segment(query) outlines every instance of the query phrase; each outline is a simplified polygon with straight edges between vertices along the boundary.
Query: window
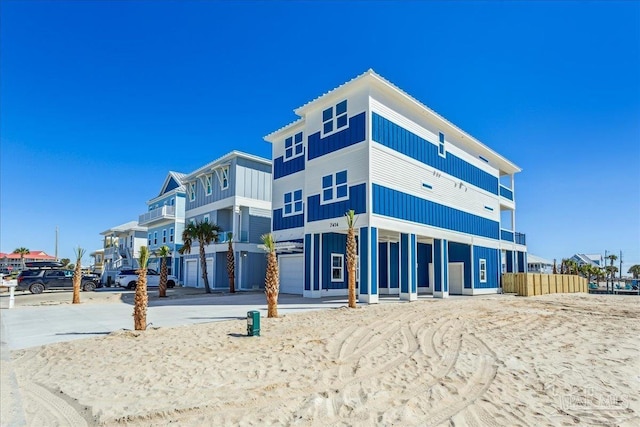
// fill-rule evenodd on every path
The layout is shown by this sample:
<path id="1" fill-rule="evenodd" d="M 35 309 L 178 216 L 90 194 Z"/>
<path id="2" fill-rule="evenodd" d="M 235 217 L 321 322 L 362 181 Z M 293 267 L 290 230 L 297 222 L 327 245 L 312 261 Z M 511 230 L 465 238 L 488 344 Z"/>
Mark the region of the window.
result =
<path id="1" fill-rule="evenodd" d="M 173 198 L 171 198 L 170 203 L 171 206 L 173 206 L 175 202 L 175 199 Z"/>
<path id="2" fill-rule="evenodd" d="M 207 214 L 203 216 L 203 223 L 209 223 L 210 216 L 208 215 L 210 214 Z"/>
<path id="3" fill-rule="evenodd" d="M 169 232 L 170 238 L 170 242 L 173 242 L 174 240 L 174 228 L 170 228 L 170 234 Z"/>
<path id="4" fill-rule="evenodd" d="M 485 283 L 487 282 L 486 269 L 486 260 L 484 259 L 480 259 L 479 262 L 479 273 L 480 281 L 481 283 Z"/>
<path id="5" fill-rule="evenodd" d="M 336 105 L 335 108 L 331 107 L 323 111 L 322 115 L 323 125 L 323 133 L 326 134 L 344 127 L 348 125 L 347 108 L 347 100 L 344 100 Z"/>
<path id="6" fill-rule="evenodd" d="M 344 282 L 344 255 L 340 254 L 335 254 L 331 253 L 331 282 Z"/>
<path id="7" fill-rule="evenodd" d="M 163 236 L 162 241 L 164 243 L 166 243 L 167 239 L 167 231 L 168 230 L 164 229 L 162 231 Z"/>
<path id="8" fill-rule="evenodd" d="M 130 248 L 133 248 L 133 236 L 130 236 L 130 245 L 129 243 Z"/>
<path id="9" fill-rule="evenodd" d="M 205 175 L 206 194 L 207 195 L 211 195 L 212 193 L 212 177 L 211 175 L 207 175 L 206 177 Z"/>
<path id="10" fill-rule="evenodd" d="M 194 182 L 190 183 L 189 184 L 189 193 L 190 201 L 195 201 L 195 199 L 196 183 Z"/>
<path id="11" fill-rule="evenodd" d="M 445 146 L 445 142 L 444 135 L 441 131 L 439 134 L 439 152 L 438 150 L 439 155 L 440 155 L 444 157 L 446 155 Z"/>
<path id="12" fill-rule="evenodd" d="M 285 216 L 295 214 L 303 213 L 302 191 L 301 189 L 293 192 L 285 193 L 284 196 L 284 204 L 283 215 Z"/>
<path id="13" fill-rule="evenodd" d="M 158 231 L 154 232 L 154 241 L 153 243 L 154 245 L 157 244 L 157 232 Z"/>
<path id="14" fill-rule="evenodd" d="M 285 138 L 285 159 L 294 158 L 292 157 L 297 157 L 303 153 L 303 133 L 299 132 L 292 137 Z"/>
<path id="15" fill-rule="evenodd" d="M 336 201 L 343 200 L 348 198 L 347 170 L 338 172 L 334 175 L 327 175 L 322 178 L 322 198 L 323 202 Z"/>
<path id="16" fill-rule="evenodd" d="M 228 167 L 224 167 L 221 171 L 221 182 L 220 180 L 221 185 L 221 189 L 223 189 L 223 190 L 228 188 L 228 184 L 229 169 Z"/>
<path id="17" fill-rule="evenodd" d="M 152 235 L 150 232 L 148 235 L 148 246 L 150 246 L 152 241 L 151 238 L 152 240 Z"/>

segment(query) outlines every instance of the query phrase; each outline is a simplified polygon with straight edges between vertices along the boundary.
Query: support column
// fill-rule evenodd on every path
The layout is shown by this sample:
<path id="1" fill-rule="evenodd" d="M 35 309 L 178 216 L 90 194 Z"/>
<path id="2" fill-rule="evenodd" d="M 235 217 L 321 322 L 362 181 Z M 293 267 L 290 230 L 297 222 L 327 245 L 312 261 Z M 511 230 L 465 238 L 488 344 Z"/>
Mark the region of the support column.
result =
<path id="1" fill-rule="evenodd" d="M 448 241 L 444 239 L 434 239 L 433 250 L 434 282 L 434 298 L 446 298 L 449 296 L 448 283 Z"/>
<path id="2" fill-rule="evenodd" d="M 303 297 L 320 298 L 321 296 L 321 270 L 320 253 L 321 253 L 320 240 L 321 234 L 305 234 L 304 243 L 304 280 Z"/>
<path id="3" fill-rule="evenodd" d="M 378 284 L 377 280 L 378 274 L 378 266 L 377 268 L 378 256 L 377 252 L 378 247 L 377 228 L 373 227 L 362 227 L 359 231 L 359 236 L 360 250 L 359 254 L 360 262 L 360 278 L 359 301 L 371 304 L 378 303 Z"/>
<path id="4" fill-rule="evenodd" d="M 415 234 L 407 234 L 401 233 L 400 238 L 400 300 L 413 301 L 417 300 L 417 243 Z"/>

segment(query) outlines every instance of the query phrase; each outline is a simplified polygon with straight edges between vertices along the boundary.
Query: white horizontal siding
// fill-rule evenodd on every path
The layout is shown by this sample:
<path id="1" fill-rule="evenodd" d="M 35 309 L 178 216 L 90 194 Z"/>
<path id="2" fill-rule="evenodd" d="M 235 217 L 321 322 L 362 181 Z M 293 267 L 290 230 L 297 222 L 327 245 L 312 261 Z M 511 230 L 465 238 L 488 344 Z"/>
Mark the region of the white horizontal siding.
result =
<path id="1" fill-rule="evenodd" d="M 368 166 L 367 145 L 363 143 L 342 149 L 336 152 L 331 153 L 312 160 L 307 163 L 305 178 L 305 196 L 319 194 L 322 190 L 322 177 L 330 174 L 334 174 L 340 171 L 347 170 L 348 186 L 368 181 Z"/>

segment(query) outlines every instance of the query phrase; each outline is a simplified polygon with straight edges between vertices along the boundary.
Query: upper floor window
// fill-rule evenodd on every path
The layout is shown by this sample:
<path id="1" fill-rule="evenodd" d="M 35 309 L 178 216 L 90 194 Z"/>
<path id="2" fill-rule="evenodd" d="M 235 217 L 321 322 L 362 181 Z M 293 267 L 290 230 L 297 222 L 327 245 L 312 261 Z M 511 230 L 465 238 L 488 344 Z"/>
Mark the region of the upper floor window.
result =
<path id="1" fill-rule="evenodd" d="M 216 174 L 217 176 L 222 190 L 227 189 L 229 185 L 229 168 L 230 167 L 226 166 L 220 168 L 216 170 Z"/>
<path id="2" fill-rule="evenodd" d="M 190 184 L 189 182 L 189 195 L 190 201 L 195 201 L 196 195 L 196 184 L 195 182 L 191 182 Z"/>
<path id="3" fill-rule="evenodd" d="M 158 231 L 154 232 L 154 239 L 153 243 L 154 245 L 157 244 L 157 232 Z"/>
<path id="4" fill-rule="evenodd" d="M 439 155 L 443 156 L 443 158 L 446 154 L 445 145 L 445 137 L 443 133 L 441 131 L 439 134 L 439 145 L 438 150 Z"/>
<path id="5" fill-rule="evenodd" d="M 303 154 L 303 133 L 299 132 L 293 136 L 285 139 L 285 159 L 296 157 Z"/>
<path id="6" fill-rule="evenodd" d="M 148 245 L 149 247 L 152 243 L 151 244 L 152 240 L 152 235 L 150 232 L 148 235 Z"/>
<path id="7" fill-rule="evenodd" d="M 133 248 L 133 236 L 130 236 L 130 248 Z"/>
<path id="8" fill-rule="evenodd" d="M 293 192 L 285 193 L 284 196 L 284 216 L 289 215 L 298 214 L 303 212 L 302 191 L 301 189 Z"/>
<path id="9" fill-rule="evenodd" d="M 173 206 L 175 202 L 175 200 L 176 199 L 172 198 L 170 200 L 170 205 Z"/>
<path id="10" fill-rule="evenodd" d="M 206 195 L 211 195 L 212 193 L 212 176 L 210 175 L 205 176 Z"/>
<path id="11" fill-rule="evenodd" d="M 347 170 L 338 172 L 335 174 L 324 176 L 322 179 L 322 189 L 323 187 L 322 198 L 323 202 L 331 202 L 348 199 Z"/>
<path id="12" fill-rule="evenodd" d="M 347 100 L 344 100 L 336 105 L 335 107 L 331 107 L 323 111 L 322 115 L 323 127 L 323 133 L 326 134 L 333 132 L 334 130 L 338 130 L 348 125 L 347 110 Z"/>
<path id="13" fill-rule="evenodd" d="M 169 237 L 170 235 L 169 239 L 170 237 L 170 242 L 173 242 L 174 240 L 174 228 L 170 228 Z"/>
<path id="14" fill-rule="evenodd" d="M 203 223 L 209 223 L 210 216 L 208 215 L 210 214 L 207 214 L 203 216 Z"/>
<path id="15" fill-rule="evenodd" d="M 166 243 L 167 239 L 167 230 L 165 229 L 163 229 L 162 232 L 163 235 L 162 240 L 163 243 Z"/>

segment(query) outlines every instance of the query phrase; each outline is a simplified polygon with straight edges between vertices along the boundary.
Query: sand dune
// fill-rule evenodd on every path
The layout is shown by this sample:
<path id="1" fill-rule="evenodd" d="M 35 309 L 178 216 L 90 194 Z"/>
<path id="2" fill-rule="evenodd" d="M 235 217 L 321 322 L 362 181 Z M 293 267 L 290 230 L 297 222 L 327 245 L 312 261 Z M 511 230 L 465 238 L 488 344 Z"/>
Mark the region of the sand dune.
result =
<path id="1" fill-rule="evenodd" d="M 246 323 L 239 320 L 141 332 L 119 331 L 105 337 L 56 344 L 12 353 L 29 426 L 103 425 L 298 425 L 303 426 L 350 425 L 455 426 L 640 425 L 640 298 L 599 295 L 563 294 L 527 298 L 498 296 L 376 305 L 351 310 L 346 308 L 296 314 L 277 319 L 262 319 L 262 337 L 244 337 Z"/>

